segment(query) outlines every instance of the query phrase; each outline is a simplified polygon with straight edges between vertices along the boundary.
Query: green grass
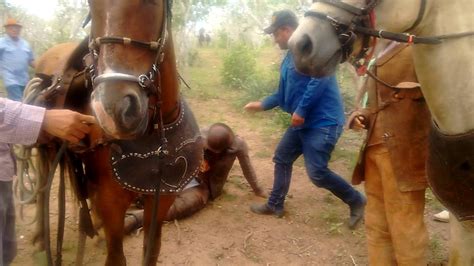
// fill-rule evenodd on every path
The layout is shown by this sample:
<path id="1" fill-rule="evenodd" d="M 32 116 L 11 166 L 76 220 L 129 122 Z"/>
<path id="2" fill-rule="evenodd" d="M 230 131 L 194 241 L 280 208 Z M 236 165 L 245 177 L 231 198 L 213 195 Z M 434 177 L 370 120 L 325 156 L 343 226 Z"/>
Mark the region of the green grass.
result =
<path id="1" fill-rule="evenodd" d="M 441 263 L 445 261 L 444 247 L 442 246 L 442 242 L 444 242 L 438 234 L 433 234 L 435 235 L 432 235 L 428 244 L 428 248 L 430 256 L 429 256 L 432 261 L 437 263 Z"/>
<path id="2" fill-rule="evenodd" d="M 322 211 L 321 217 L 327 226 L 328 232 L 333 235 L 338 235 L 342 234 L 342 228 L 344 223 L 341 218 L 340 211 L 339 211 L 334 208 L 330 207 Z"/>
<path id="3" fill-rule="evenodd" d="M 436 212 L 438 212 L 446 209 L 439 201 L 434 195 L 431 190 L 432 189 L 427 189 L 425 193 L 426 204 L 428 207 Z"/>
<path id="4" fill-rule="evenodd" d="M 229 202 L 235 201 L 239 198 L 236 195 L 232 194 L 230 194 L 224 190 L 224 193 L 220 196 L 222 197 L 220 197 L 222 201 Z"/>

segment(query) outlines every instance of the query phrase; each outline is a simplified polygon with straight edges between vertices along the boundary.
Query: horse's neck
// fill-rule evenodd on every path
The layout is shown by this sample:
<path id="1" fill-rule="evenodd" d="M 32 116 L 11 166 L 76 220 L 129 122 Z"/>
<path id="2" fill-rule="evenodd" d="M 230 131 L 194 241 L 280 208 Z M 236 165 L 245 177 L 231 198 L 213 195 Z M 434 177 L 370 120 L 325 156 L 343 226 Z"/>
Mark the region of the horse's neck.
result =
<path id="1" fill-rule="evenodd" d="M 454 134 L 464 133 L 474 129 L 474 108 L 470 107 L 474 104 L 474 93 L 472 93 L 474 74 L 474 66 L 472 62 L 474 55 L 472 49 L 474 42 L 474 38 L 470 36 L 451 40 L 445 40 L 441 45 L 414 45 L 414 58 L 417 75 L 434 120 L 435 120 L 443 133 Z M 471 17 L 474 12 L 474 7 L 471 0 L 446 1 L 442 0 L 428 1 L 422 22 L 410 32 L 420 36 L 431 36 L 474 31 L 474 22 Z M 381 2 L 377 9 L 377 28 L 389 31 L 401 32 L 410 28 L 418 16 L 421 0 L 387 0 Z"/>
<path id="2" fill-rule="evenodd" d="M 474 95 L 473 91 L 474 67 L 473 63 L 474 55 L 472 48 L 474 44 L 474 38 L 470 36 L 457 39 L 443 41 L 441 45 L 414 45 L 414 57 L 416 72 L 424 94 L 433 117 L 442 131 L 447 134 L 458 134 L 467 132 L 474 129 Z M 414 31 L 420 36 L 430 36 L 465 32 L 474 30 L 474 23 L 471 16 L 474 12 L 474 6 L 470 0 L 464 0 L 450 1 L 439 0 L 427 2 L 427 7 L 424 18 L 420 24 Z"/>
<path id="3" fill-rule="evenodd" d="M 169 34 L 169 38 L 165 49 L 165 55 L 164 60 L 160 66 L 162 98 L 162 111 L 164 123 L 168 123 L 173 122 L 177 118 L 179 111 L 178 104 L 179 106 L 179 84 L 176 64 L 174 46 L 171 34 Z"/>

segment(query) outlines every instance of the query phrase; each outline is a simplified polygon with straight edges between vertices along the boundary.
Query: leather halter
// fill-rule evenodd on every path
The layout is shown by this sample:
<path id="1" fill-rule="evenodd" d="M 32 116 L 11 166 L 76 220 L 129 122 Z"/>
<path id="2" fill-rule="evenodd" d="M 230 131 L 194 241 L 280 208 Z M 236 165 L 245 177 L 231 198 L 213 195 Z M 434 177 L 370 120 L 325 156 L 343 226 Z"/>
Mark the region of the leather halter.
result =
<path id="1" fill-rule="evenodd" d="M 328 21 L 334 29 L 341 45 L 341 52 L 342 54 L 341 63 L 347 61 L 353 52 L 353 45 L 357 37 L 355 28 L 358 24 L 363 27 L 373 27 L 373 10 L 380 0 L 370 0 L 365 8 L 359 8 L 343 2 L 339 0 L 313 0 L 313 3 L 320 2 L 339 8 L 353 15 L 353 17 L 350 23 L 344 23 L 324 13 L 316 11 L 308 11 L 303 15 L 306 17 L 312 17 Z M 363 46 L 359 54 L 351 61 L 358 61 L 366 55 L 370 47 L 370 36 L 366 35 L 363 41 Z"/>
<path id="2" fill-rule="evenodd" d="M 159 67 L 164 58 L 164 49 L 168 36 L 168 22 L 170 19 L 170 13 L 168 9 L 170 5 L 167 0 L 164 1 L 162 28 L 157 41 L 147 42 L 136 40 L 126 37 L 107 36 L 97 37 L 90 37 L 89 46 L 90 52 L 93 58 L 93 63 L 89 67 L 90 78 L 92 82 L 93 86 L 95 86 L 103 82 L 114 81 L 123 81 L 136 82 L 140 87 L 146 91 L 148 95 L 154 94 L 158 96 L 161 95 L 160 86 L 153 86 L 158 76 L 159 78 Z M 98 59 L 100 46 L 104 44 L 114 44 L 131 45 L 142 48 L 156 51 L 156 55 L 155 60 L 151 67 L 149 72 L 137 76 L 128 74 L 115 72 L 102 74 L 96 76 L 96 66 Z"/>
<path id="3" fill-rule="evenodd" d="M 316 11 L 309 11 L 305 13 L 305 17 L 314 17 L 328 21 L 334 28 L 339 38 L 341 45 L 341 50 L 343 55 L 342 62 L 346 61 L 352 52 L 353 37 L 356 33 L 360 33 L 367 37 L 372 37 L 391 40 L 399 42 L 418 44 L 441 44 L 443 40 L 450 39 L 460 38 L 474 35 L 474 31 L 434 36 L 417 36 L 406 33 L 397 33 L 374 29 L 374 22 L 368 27 L 366 22 L 370 20 L 370 16 L 373 16 L 374 9 L 381 0 L 368 0 L 366 7 L 359 8 L 343 2 L 340 0 L 313 0 L 313 3 L 320 2 L 336 7 L 354 15 L 350 23 L 345 23 L 324 13 Z M 414 22 L 405 32 L 410 31 L 417 27 L 422 20 L 424 16 L 426 8 L 426 0 L 421 0 L 417 17 Z M 368 59 L 367 52 L 370 48 L 365 40 L 363 47 L 360 53 L 350 61 L 357 66 L 356 67 L 360 66 L 359 62 L 364 56 Z M 349 39 L 345 36 L 351 36 Z"/>

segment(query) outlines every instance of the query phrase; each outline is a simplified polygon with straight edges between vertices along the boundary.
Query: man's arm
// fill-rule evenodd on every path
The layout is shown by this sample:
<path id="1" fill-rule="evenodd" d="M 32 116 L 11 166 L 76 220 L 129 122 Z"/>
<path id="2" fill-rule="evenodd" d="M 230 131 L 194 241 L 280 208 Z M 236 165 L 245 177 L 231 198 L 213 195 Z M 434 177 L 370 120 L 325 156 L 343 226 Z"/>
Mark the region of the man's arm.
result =
<path id="1" fill-rule="evenodd" d="M 263 100 L 262 101 L 258 101 L 250 102 L 244 106 L 244 110 L 248 111 L 249 112 L 256 112 L 268 110 L 278 106 L 278 96 L 279 98 L 278 92 L 274 94 L 267 97 Z"/>
<path id="2" fill-rule="evenodd" d="M 326 88 L 326 87 L 322 85 L 321 79 L 312 78 L 307 85 L 305 92 L 302 97 L 295 111 L 292 116 L 292 126 L 299 126 L 303 124 L 308 111 L 320 97 Z"/>
<path id="3" fill-rule="evenodd" d="M 236 137 L 237 151 L 237 157 L 242 170 L 244 176 L 254 192 L 257 196 L 266 197 L 265 193 L 262 187 L 258 183 L 255 171 L 250 161 L 248 153 L 248 147 L 245 141 L 239 137 Z"/>
<path id="4" fill-rule="evenodd" d="M 47 133 L 65 140 L 75 143 L 84 137 L 90 130 L 89 124 L 95 123 L 95 118 L 91 116 L 85 115 L 69 110 L 45 110 L 44 108 L 25 104 L 0 97 L 0 142 L 16 144 L 30 144 L 35 143 L 41 130 L 43 130 Z"/>
<path id="5" fill-rule="evenodd" d="M 279 104 L 279 100 L 281 96 L 281 88 L 278 88 L 277 92 L 269 96 L 265 97 L 262 101 L 258 101 L 250 102 L 244 106 L 244 110 L 245 110 L 249 112 L 253 112 L 264 111 L 272 109 L 278 106 Z"/>
<path id="6" fill-rule="evenodd" d="M 45 109 L 40 107 L 22 104 L 21 102 L 12 101 L 5 98 L 0 98 L 0 142 L 4 143 L 19 144 L 31 144 L 35 143 L 40 132 L 43 119 L 44 119 Z"/>

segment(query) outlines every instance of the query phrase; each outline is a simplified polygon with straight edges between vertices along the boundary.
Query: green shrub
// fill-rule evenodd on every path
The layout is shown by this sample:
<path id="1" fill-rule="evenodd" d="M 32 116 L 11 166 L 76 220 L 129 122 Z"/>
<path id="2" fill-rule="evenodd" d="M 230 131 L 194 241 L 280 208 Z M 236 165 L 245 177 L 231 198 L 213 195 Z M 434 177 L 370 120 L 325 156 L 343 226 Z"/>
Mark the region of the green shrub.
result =
<path id="1" fill-rule="evenodd" d="M 187 52 L 187 56 L 188 64 L 190 67 L 197 65 L 199 65 L 200 60 L 199 53 L 196 49 L 191 49 Z"/>
<path id="2" fill-rule="evenodd" d="M 217 35 L 217 39 L 218 47 L 224 49 L 226 49 L 227 48 L 230 41 L 230 39 L 228 33 L 224 30 L 220 30 Z"/>
<path id="3" fill-rule="evenodd" d="M 223 84 L 230 89 L 239 90 L 241 96 L 235 103 L 239 108 L 249 102 L 260 100 L 269 95 L 273 94 L 278 89 L 279 67 L 264 66 L 265 70 L 258 69 L 257 64 L 258 52 L 252 48 L 243 44 L 234 45 L 224 56 L 223 61 L 223 68 L 221 72 Z M 271 111 L 272 113 L 271 118 L 275 124 L 285 128 L 290 126 L 291 116 L 278 108 Z"/>
<path id="4" fill-rule="evenodd" d="M 257 53 L 249 48 L 243 44 L 238 44 L 230 48 L 224 56 L 223 62 L 222 77 L 222 81 L 224 85 L 230 88 L 240 89 L 252 82 L 253 77 L 256 71 L 256 57 Z"/>

